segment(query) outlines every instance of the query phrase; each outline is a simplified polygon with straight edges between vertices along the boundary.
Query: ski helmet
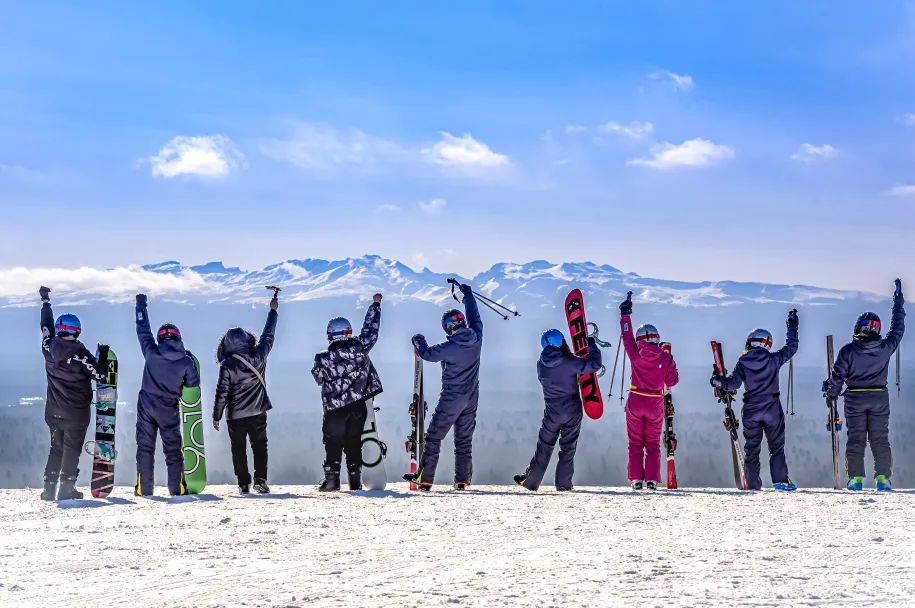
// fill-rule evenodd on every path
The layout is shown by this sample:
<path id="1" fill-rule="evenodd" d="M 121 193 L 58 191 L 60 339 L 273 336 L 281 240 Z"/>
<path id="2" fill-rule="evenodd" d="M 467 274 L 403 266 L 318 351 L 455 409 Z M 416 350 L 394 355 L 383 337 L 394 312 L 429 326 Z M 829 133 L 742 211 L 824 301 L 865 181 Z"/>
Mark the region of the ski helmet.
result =
<path id="1" fill-rule="evenodd" d="M 329 322 L 327 328 L 327 337 L 330 342 L 334 342 L 351 337 L 353 332 L 352 326 L 349 320 L 342 317 L 336 317 Z"/>
<path id="2" fill-rule="evenodd" d="M 464 313 L 455 309 L 447 310 L 442 317 L 442 326 L 447 335 L 452 335 L 456 330 L 467 327 Z"/>
<path id="3" fill-rule="evenodd" d="M 181 334 L 177 327 L 172 324 L 168 323 L 163 325 L 158 329 L 157 336 L 157 341 L 161 343 L 172 340 L 181 340 Z"/>
<path id="4" fill-rule="evenodd" d="M 660 342 L 660 336 L 656 327 L 650 324 L 643 324 L 637 329 L 636 336 L 636 341 L 647 341 L 648 343 L 657 344 Z"/>
<path id="5" fill-rule="evenodd" d="M 561 331 L 557 329 L 550 329 L 543 333 L 541 339 L 541 347 L 545 349 L 549 346 L 561 348 L 565 340 Z"/>
<path id="6" fill-rule="evenodd" d="M 55 333 L 63 337 L 68 336 L 78 337 L 81 332 L 81 323 L 78 317 L 72 314 L 64 314 L 59 316 L 55 324 Z"/>
<path id="7" fill-rule="evenodd" d="M 759 347 L 770 350 L 773 342 L 771 333 L 765 329 L 757 328 L 748 335 L 746 342 L 746 348 L 755 348 Z"/>
<path id="8" fill-rule="evenodd" d="M 881 322 L 879 316 L 872 312 L 865 312 L 859 316 L 855 324 L 854 333 L 855 336 L 870 337 L 879 337 L 881 332 Z"/>

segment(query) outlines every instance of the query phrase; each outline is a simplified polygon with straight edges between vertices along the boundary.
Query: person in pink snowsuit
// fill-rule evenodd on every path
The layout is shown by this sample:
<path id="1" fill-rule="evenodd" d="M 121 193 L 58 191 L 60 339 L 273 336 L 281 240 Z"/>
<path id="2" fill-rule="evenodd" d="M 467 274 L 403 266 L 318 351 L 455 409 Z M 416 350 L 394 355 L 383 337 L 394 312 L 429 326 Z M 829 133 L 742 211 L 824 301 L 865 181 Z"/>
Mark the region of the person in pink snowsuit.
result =
<path id="1" fill-rule="evenodd" d="M 628 477 L 634 489 L 642 489 L 644 482 L 649 489 L 655 489 L 661 478 L 660 453 L 660 440 L 664 416 L 664 392 L 678 383 L 679 377 L 673 356 L 660 348 L 660 335 L 653 325 L 647 324 L 640 326 L 634 337 L 631 320 L 632 302 L 628 299 L 620 305 L 622 341 L 631 364 L 631 382 L 626 408 L 626 415 L 628 442 Z"/>

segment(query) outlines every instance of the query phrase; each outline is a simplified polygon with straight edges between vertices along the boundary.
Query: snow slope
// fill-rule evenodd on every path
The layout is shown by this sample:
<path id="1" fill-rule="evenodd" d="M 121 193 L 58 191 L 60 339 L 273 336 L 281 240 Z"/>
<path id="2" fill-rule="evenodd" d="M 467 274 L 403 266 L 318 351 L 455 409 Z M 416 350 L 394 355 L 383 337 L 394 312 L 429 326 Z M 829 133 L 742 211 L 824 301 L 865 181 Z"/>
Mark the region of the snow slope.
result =
<path id="1" fill-rule="evenodd" d="M 915 592 L 915 495 L 910 490 L 884 495 L 808 490 L 789 495 L 766 491 L 752 494 L 702 489 L 636 494 L 620 488 L 582 488 L 569 495 L 548 490 L 535 494 L 512 487 L 482 486 L 465 493 L 443 490 L 426 495 L 409 494 L 400 483 L 391 492 L 320 495 L 311 487 L 276 487 L 271 497 L 240 497 L 227 485 L 207 489 L 213 493 L 180 502 L 134 498 L 129 488 L 118 488 L 110 501 L 73 501 L 59 505 L 40 503 L 35 490 L 0 491 L 0 606 L 451 606 L 607 606 L 912 605 Z"/>

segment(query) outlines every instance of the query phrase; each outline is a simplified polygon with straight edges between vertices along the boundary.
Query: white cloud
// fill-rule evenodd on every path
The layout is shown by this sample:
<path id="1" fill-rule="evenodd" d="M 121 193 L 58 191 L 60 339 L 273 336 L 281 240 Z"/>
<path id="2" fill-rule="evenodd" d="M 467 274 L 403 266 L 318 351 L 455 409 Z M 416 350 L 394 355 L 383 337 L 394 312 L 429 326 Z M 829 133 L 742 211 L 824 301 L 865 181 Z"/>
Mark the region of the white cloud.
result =
<path id="1" fill-rule="evenodd" d="M 566 134 L 573 135 L 581 134 L 587 132 L 588 128 L 582 125 L 568 125 L 565 129 Z"/>
<path id="2" fill-rule="evenodd" d="M 396 213 L 402 211 L 401 207 L 395 204 L 385 203 L 387 204 L 382 204 L 377 207 L 377 211 L 381 212 L 390 213 Z"/>
<path id="3" fill-rule="evenodd" d="M 262 152 L 272 158 L 309 170 L 323 170 L 351 166 L 369 166 L 385 161 L 399 161 L 407 154 L 397 142 L 371 136 L 357 129 L 350 129 L 342 131 L 323 125 L 308 123 L 296 123 L 292 136 L 286 139 L 272 139 L 263 141 L 260 147 Z"/>
<path id="4" fill-rule="evenodd" d="M 630 159 L 626 164 L 630 165 L 641 166 L 662 170 L 681 168 L 696 168 L 705 167 L 734 158 L 734 150 L 728 146 L 717 144 L 700 138 L 696 138 L 679 144 L 664 142 L 652 146 L 648 157 Z"/>
<path id="5" fill-rule="evenodd" d="M 907 184 L 905 185 L 897 185 L 891 188 L 887 193 L 892 196 L 899 197 L 915 197 L 915 185 L 911 184 Z"/>
<path id="6" fill-rule="evenodd" d="M 915 126 L 915 113 L 906 113 L 899 117 L 899 121 L 903 124 L 907 126 Z"/>
<path id="7" fill-rule="evenodd" d="M 805 164 L 812 164 L 835 158 L 838 154 L 839 150 L 828 144 L 824 144 L 819 146 L 807 143 L 803 143 L 795 153 L 790 156 L 791 159 Z"/>
<path id="8" fill-rule="evenodd" d="M 157 155 L 148 158 L 153 177 L 172 178 L 185 175 L 206 178 L 222 178 L 238 167 L 244 166 L 244 157 L 229 138 L 223 135 L 212 135 L 208 136 L 177 136 L 160 149 Z"/>
<path id="9" fill-rule="evenodd" d="M 494 152 L 488 145 L 475 139 L 469 132 L 458 137 L 448 132 L 440 132 L 441 140 L 431 146 L 422 148 L 422 153 L 426 161 L 432 164 L 442 166 L 464 168 L 490 168 L 502 166 L 509 164 L 509 160 L 506 155 Z"/>
<path id="10" fill-rule="evenodd" d="M 620 135 L 635 139 L 639 139 L 651 135 L 653 131 L 653 124 L 650 122 L 645 122 L 633 121 L 626 125 L 622 125 L 615 121 L 610 121 L 599 126 L 597 130 L 603 133 Z"/>
<path id="11" fill-rule="evenodd" d="M 427 201 L 420 202 L 418 205 L 423 212 L 430 214 L 434 214 L 439 213 L 447 204 L 447 200 L 440 198 L 434 198 Z"/>
<path id="12" fill-rule="evenodd" d="M 692 76 L 687 74 L 680 74 L 667 70 L 662 70 L 649 74 L 649 78 L 656 80 L 666 79 L 672 82 L 677 89 L 683 91 L 688 91 L 692 89 L 694 85 L 694 81 Z"/>
<path id="13" fill-rule="evenodd" d="M 41 173 L 37 171 L 18 165 L 10 165 L 0 163 L 0 176 L 8 176 L 12 178 L 23 180 L 34 180 L 41 177 Z"/>

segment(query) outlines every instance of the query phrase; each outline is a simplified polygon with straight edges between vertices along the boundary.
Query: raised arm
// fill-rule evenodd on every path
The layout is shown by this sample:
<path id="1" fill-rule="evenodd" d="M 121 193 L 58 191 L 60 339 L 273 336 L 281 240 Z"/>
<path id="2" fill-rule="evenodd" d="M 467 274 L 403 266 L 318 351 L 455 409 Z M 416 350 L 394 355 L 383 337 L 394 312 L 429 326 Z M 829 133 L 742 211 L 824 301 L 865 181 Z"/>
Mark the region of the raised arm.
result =
<path id="1" fill-rule="evenodd" d="M 638 349 L 636 344 L 632 327 L 631 317 L 627 314 L 621 316 L 620 322 L 621 324 L 621 336 L 625 351 L 631 362 L 639 357 Z"/>
<path id="2" fill-rule="evenodd" d="M 359 339 L 366 352 L 370 351 L 378 341 L 381 316 L 381 306 L 380 302 L 381 298 L 380 294 L 376 294 L 374 302 L 368 307 Z"/>
<path id="3" fill-rule="evenodd" d="M 151 328 L 148 317 L 147 304 L 147 296 L 144 294 L 137 294 L 136 299 L 136 329 L 141 348 L 144 358 L 156 350 L 156 343 L 151 331 Z"/>
<path id="4" fill-rule="evenodd" d="M 883 343 L 893 350 L 897 348 L 905 332 L 904 320 L 905 316 L 904 301 L 901 285 L 901 281 L 897 278 L 896 283 L 896 288 L 893 298 L 893 309 L 890 329 Z"/>
<path id="5" fill-rule="evenodd" d="M 275 330 L 278 318 L 278 311 L 272 307 L 268 314 L 266 322 L 256 348 L 256 356 L 262 360 L 266 358 L 270 352 L 274 343 L 275 335 Z"/>
<path id="6" fill-rule="evenodd" d="M 460 288 L 464 296 L 464 300 L 465 310 L 469 328 L 476 332 L 481 339 L 483 335 L 483 325 L 476 299 L 470 286 L 465 284 L 460 284 Z"/>
<path id="7" fill-rule="evenodd" d="M 42 337 L 42 352 L 46 357 L 50 357 L 50 341 L 55 336 L 54 319 L 49 297 L 50 290 L 45 287 L 41 287 L 39 291 L 42 299 L 42 306 L 40 316 L 40 325 Z"/>
<path id="8" fill-rule="evenodd" d="M 84 348 L 77 356 L 73 357 L 73 361 L 78 362 L 88 378 L 97 382 L 106 382 L 108 374 L 108 355 L 109 347 L 106 345 L 99 345 L 99 356 L 98 360 L 94 355 Z"/>
<path id="9" fill-rule="evenodd" d="M 797 353 L 799 342 L 799 331 L 798 329 L 799 321 L 795 310 L 792 310 L 789 314 L 788 318 L 786 322 L 787 328 L 785 345 L 775 353 L 779 367 L 783 365 Z"/>

